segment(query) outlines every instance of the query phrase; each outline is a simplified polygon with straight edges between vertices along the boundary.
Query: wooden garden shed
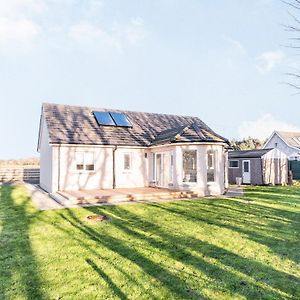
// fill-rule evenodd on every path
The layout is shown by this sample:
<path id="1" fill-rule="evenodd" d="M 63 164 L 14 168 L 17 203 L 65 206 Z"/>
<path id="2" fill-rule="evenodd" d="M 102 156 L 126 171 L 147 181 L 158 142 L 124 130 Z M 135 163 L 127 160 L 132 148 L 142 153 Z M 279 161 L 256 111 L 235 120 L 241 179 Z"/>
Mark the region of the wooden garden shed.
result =
<path id="1" fill-rule="evenodd" d="M 234 184 L 240 180 L 242 184 L 263 185 L 280 185 L 288 183 L 288 160 L 286 155 L 278 149 L 257 149 L 253 150 L 230 151 L 228 155 L 229 159 L 228 164 L 228 175 L 229 183 Z"/>

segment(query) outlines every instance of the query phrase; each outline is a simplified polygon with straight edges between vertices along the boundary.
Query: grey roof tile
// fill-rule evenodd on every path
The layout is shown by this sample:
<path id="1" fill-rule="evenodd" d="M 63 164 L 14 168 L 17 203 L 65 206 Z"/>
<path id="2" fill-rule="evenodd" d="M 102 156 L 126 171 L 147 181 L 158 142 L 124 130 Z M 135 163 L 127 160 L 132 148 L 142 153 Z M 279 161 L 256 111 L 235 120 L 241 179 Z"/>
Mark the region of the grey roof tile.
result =
<path id="1" fill-rule="evenodd" d="M 162 114 L 127 111 L 84 107 L 45 103 L 43 105 L 43 113 L 48 127 L 50 142 L 60 144 L 79 144 L 102 145 L 114 145 L 147 146 L 167 143 L 178 142 L 228 142 L 227 140 L 216 133 L 197 117 L 182 116 Z M 99 126 L 94 118 L 93 111 L 106 111 L 121 112 L 127 115 L 133 125 L 131 128 L 108 126 Z"/>

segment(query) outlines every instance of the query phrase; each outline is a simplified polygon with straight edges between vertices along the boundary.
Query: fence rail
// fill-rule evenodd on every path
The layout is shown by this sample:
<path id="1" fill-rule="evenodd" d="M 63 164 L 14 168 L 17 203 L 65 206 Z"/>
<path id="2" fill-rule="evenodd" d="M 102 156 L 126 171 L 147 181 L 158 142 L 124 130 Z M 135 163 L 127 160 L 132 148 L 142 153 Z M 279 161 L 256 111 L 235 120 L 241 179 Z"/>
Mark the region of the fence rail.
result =
<path id="1" fill-rule="evenodd" d="M 0 168 L 0 182 L 4 183 L 23 182 L 35 183 L 39 183 L 40 177 L 40 169 L 38 168 Z"/>

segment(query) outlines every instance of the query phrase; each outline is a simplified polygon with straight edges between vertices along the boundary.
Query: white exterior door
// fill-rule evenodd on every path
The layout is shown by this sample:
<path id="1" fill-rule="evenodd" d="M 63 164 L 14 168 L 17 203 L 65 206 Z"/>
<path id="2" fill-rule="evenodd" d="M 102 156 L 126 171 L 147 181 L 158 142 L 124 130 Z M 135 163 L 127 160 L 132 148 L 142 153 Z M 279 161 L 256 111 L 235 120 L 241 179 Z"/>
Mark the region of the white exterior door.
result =
<path id="1" fill-rule="evenodd" d="M 250 164 L 250 160 L 243 160 L 242 163 L 243 180 L 243 183 L 248 184 L 250 184 L 251 180 L 250 181 L 251 177 Z"/>

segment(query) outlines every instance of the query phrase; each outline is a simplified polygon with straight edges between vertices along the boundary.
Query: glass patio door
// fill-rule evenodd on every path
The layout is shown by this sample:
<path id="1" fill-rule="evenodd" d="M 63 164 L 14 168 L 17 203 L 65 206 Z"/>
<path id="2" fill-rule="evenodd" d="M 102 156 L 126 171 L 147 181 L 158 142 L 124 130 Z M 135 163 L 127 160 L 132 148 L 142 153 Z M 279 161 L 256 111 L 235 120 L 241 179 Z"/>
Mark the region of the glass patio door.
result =
<path id="1" fill-rule="evenodd" d="M 169 162 L 170 159 L 168 153 L 157 153 L 155 156 L 156 177 L 156 183 L 158 187 L 166 187 L 166 189 L 169 185 L 169 178 L 170 170 L 169 172 L 170 167 Z"/>

